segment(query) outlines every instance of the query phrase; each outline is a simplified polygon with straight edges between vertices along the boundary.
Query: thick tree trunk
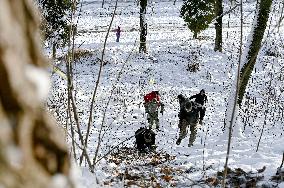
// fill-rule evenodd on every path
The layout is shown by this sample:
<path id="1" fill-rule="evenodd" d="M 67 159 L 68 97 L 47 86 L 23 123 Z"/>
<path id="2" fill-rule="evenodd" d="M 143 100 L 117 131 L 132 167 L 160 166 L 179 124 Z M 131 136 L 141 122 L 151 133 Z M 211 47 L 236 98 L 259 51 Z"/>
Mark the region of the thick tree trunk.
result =
<path id="1" fill-rule="evenodd" d="M 266 27 L 269 16 L 272 0 L 260 0 L 256 19 L 256 24 L 252 32 L 253 32 L 252 37 L 247 56 L 245 58 L 244 64 L 241 70 L 240 85 L 238 101 L 238 103 L 240 106 L 247 86 L 248 81 L 250 77 L 255 64 L 258 53 L 261 47 L 261 44 Z"/>
<path id="2" fill-rule="evenodd" d="M 215 39 L 215 46 L 214 50 L 216 51 L 220 51 L 221 53 L 222 49 L 222 17 L 223 11 L 222 0 L 216 0 L 215 3 L 215 16 L 217 17 L 215 25 L 216 34 Z"/>
<path id="3" fill-rule="evenodd" d="M 67 148 L 64 143 L 63 137 L 58 130 L 55 123 L 44 109 L 44 99 L 47 94 L 48 76 L 41 68 L 46 63 L 41 53 L 39 36 L 37 15 L 33 10 L 32 1 L 28 0 L 15 1 L 7 0 L 1 0 L 0 5 L 0 112 L 0 185 L 7 188 L 42 187 L 59 187 L 53 183 L 53 176 L 62 174 L 61 178 L 65 181 L 67 187 L 72 187 L 69 178 L 70 163 Z"/>
<path id="4" fill-rule="evenodd" d="M 145 53 L 147 52 L 146 45 L 147 28 L 146 18 L 146 14 L 147 0 L 140 0 L 140 43 L 139 52 L 143 52 Z"/>

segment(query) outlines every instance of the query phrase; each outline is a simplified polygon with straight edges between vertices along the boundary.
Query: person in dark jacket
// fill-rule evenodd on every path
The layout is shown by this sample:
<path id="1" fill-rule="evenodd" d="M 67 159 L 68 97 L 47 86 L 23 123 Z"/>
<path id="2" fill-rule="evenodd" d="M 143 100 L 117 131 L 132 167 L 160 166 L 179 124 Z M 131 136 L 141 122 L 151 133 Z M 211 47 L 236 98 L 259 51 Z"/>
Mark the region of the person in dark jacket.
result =
<path id="1" fill-rule="evenodd" d="M 203 120 L 203 119 L 205 115 L 206 107 L 205 109 L 204 104 L 208 101 L 207 98 L 206 93 L 205 95 L 205 91 L 203 88 L 200 92 L 200 93 L 194 95 L 189 98 L 190 99 L 191 99 L 195 98 L 195 102 L 199 104 L 200 104 L 199 111 L 200 109 L 200 119 L 199 124 L 202 124 Z"/>
<path id="2" fill-rule="evenodd" d="M 117 39 L 116 37 L 116 42 L 119 42 L 120 37 L 121 33 L 121 29 L 119 25 L 116 31 L 116 35 Z"/>
<path id="3" fill-rule="evenodd" d="M 178 126 L 180 130 L 179 133 L 179 137 L 176 143 L 178 145 L 180 145 L 181 141 L 185 138 L 188 132 L 187 129 L 190 128 L 190 135 L 188 147 L 192 146 L 195 140 L 197 132 L 197 126 L 199 118 L 199 110 L 197 106 L 197 103 L 189 100 L 189 98 L 187 98 L 180 94 L 179 96 L 178 94 L 178 98 L 180 106 L 180 111 L 178 115 L 179 119 L 179 123 Z"/>

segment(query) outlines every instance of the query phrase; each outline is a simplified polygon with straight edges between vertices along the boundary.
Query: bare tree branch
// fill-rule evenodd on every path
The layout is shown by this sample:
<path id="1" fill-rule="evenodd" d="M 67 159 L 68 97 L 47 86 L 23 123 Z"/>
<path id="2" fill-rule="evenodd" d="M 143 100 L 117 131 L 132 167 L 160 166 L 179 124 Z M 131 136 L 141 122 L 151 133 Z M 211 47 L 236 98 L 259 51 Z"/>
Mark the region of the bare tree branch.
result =
<path id="1" fill-rule="evenodd" d="M 91 104 L 89 118 L 88 124 L 87 131 L 84 144 L 84 148 L 87 148 L 88 140 L 91 124 L 92 124 L 93 108 L 95 101 L 95 99 L 99 83 L 101 75 L 104 59 L 105 52 L 107 41 L 112 25 L 116 12 L 118 1 L 119 0 L 116 0 L 115 6 L 112 17 L 105 39 L 102 53 L 100 66 L 98 75 L 96 85 L 94 90 L 92 99 Z M 80 160 L 80 164 L 82 163 L 83 159 L 83 155 L 81 155 Z M 101 134 L 102 126 L 99 133 L 99 137 Z M 98 145 L 100 145 L 100 139 L 98 142 Z M 98 150 L 98 148 L 96 151 L 97 154 Z"/>

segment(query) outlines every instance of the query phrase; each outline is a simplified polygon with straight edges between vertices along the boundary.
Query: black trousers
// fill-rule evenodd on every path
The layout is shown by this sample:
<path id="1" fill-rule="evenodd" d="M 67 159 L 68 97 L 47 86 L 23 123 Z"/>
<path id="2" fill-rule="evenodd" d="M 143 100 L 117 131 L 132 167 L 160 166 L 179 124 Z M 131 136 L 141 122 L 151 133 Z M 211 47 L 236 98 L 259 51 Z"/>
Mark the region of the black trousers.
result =
<path id="1" fill-rule="evenodd" d="M 206 108 L 205 107 L 201 107 L 199 108 L 200 112 L 200 120 L 202 121 L 205 115 Z"/>

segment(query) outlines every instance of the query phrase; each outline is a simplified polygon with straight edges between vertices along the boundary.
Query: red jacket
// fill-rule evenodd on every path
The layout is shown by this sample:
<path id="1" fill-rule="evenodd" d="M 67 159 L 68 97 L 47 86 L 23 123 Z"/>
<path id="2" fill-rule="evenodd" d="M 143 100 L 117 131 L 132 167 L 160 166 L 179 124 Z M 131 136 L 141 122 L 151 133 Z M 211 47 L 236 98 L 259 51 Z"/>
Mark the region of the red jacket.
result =
<path id="1" fill-rule="evenodd" d="M 157 93 L 153 91 L 152 92 L 145 95 L 144 98 L 145 103 L 147 103 L 153 100 L 154 99 L 156 99 L 158 103 L 160 103 L 160 99 L 159 95 L 155 94 Z"/>

